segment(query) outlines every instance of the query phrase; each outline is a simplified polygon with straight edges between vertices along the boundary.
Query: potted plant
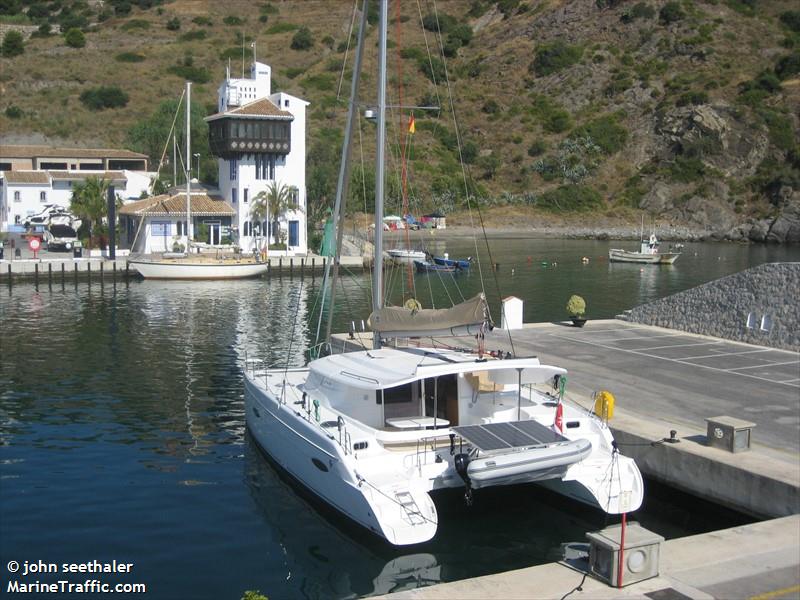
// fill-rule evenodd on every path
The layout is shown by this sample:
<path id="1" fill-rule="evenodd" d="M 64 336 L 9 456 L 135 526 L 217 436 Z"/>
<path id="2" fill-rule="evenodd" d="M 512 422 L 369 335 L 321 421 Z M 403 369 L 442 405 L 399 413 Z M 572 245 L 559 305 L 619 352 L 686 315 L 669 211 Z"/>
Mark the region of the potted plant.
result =
<path id="1" fill-rule="evenodd" d="M 569 299 L 566 308 L 574 327 L 583 327 L 586 322 L 586 318 L 583 316 L 586 309 L 586 304 L 584 299 L 578 295 L 572 295 Z"/>

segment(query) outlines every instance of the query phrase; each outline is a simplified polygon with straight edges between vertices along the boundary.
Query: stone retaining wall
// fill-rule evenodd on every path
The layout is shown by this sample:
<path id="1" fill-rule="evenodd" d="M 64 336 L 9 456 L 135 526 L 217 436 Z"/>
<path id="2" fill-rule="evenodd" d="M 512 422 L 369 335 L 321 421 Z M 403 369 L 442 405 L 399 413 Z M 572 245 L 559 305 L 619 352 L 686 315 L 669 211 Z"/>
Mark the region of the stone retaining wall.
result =
<path id="1" fill-rule="evenodd" d="M 800 263 L 767 263 L 632 309 L 627 315 L 628 321 L 674 329 L 731 340 L 790 350 L 800 351 Z"/>

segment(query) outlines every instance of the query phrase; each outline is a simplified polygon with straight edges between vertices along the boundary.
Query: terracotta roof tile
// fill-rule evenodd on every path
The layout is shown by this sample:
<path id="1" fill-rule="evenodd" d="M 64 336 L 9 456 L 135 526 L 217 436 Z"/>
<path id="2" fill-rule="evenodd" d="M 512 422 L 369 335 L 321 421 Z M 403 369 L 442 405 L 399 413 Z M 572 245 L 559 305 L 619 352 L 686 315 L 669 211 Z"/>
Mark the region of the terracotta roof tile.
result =
<path id="1" fill-rule="evenodd" d="M 206 117 L 206 120 L 214 120 L 226 116 L 261 116 L 292 120 L 294 117 L 290 112 L 282 110 L 278 107 L 269 99 L 264 98 L 249 103 L 242 106 Z"/>
<path id="2" fill-rule="evenodd" d="M 41 184 L 48 185 L 50 181 L 47 171 L 6 171 L 1 175 L 6 181 L 7 183 L 22 184 Z"/>
<path id="3" fill-rule="evenodd" d="M 119 210 L 119 214 L 135 216 L 181 216 L 186 214 L 186 200 L 185 193 L 177 193 L 173 195 L 166 194 L 132 202 L 125 205 Z M 193 215 L 202 216 L 232 216 L 236 214 L 235 209 L 226 202 L 221 199 L 209 196 L 205 193 L 191 193 L 191 211 Z"/>
<path id="4" fill-rule="evenodd" d="M 83 180 L 90 177 L 95 177 L 112 181 L 127 181 L 126 177 L 122 171 L 48 171 L 53 180 Z"/>
<path id="5" fill-rule="evenodd" d="M 36 158 L 40 157 L 55 158 L 99 158 L 122 159 L 148 159 L 147 155 L 123 149 L 65 148 L 36 145 L 18 145 L 0 144 L 0 158 Z"/>

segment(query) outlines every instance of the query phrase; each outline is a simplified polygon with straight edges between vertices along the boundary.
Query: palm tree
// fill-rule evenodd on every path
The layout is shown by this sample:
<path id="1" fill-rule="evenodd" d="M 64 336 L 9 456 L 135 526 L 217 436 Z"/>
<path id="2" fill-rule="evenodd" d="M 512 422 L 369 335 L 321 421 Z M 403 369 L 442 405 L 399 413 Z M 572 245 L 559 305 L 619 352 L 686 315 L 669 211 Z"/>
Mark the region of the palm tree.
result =
<path id="1" fill-rule="evenodd" d="M 94 224 L 102 225 L 102 219 L 107 216 L 107 206 L 106 197 L 109 184 L 107 180 L 93 176 L 89 176 L 82 182 L 74 183 L 70 203 L 70 212 L 79 217 L 87 224 L 89 232 L 89 245 L 91 248 Z"/>
<path id="2" fill-rule="evenodd" d="M 279 218 L 287 212 L 293 210 L 300 209 L 296 199 L 296 189 L 276 182 L 269 183 L 268 190 L 261 192 L 254 197 L 251 204 L 251 220 L 259 222 L 265 220 L 269 221 L 269 216 L 273 217 L 271 230 L 273 234 L 273 239 L 276 244 L 277 240 L 276 236 L 279 226 Z"/>

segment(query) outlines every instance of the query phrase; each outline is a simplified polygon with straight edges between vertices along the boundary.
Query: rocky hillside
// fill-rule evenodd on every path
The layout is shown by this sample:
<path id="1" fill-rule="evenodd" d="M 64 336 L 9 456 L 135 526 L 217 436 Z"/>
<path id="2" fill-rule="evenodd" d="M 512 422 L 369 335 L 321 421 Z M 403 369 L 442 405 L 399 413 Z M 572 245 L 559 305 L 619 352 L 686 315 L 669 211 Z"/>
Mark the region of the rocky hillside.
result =
<path id="1" fill-rule="evenodd" d="M 800 13 L 795 2 L 776 0 L 420 0 L 391 3 L 390 43 L 391 105 L 438 106 L 439 110 L 415 109 L 416 133 L 409 137 L 396 111 L 389 135 L 396 157 L 405 142 L 409 159 L 409 194 L 412 211 L 463 209 L 470 194 L 484 211 L 571 218 L 574 223 L 610 218 L 638 222 L 642 210 L 660 221 L 706 231 L 711 238 L 800 243 Z M 353 1 L 347 0 L 290 0 L 266 2 L 183 0 L 34 1 L 0 0 L 0 27 L 5 34 L 0 69 L 0 128 L 5 142 L 28 141 L 125 146 L 160 155 L 152 139 L 166 136 L 153 116 L 162 100 L 179 97 L 184 77 L 195 81 L 195 101 L 207 111 L 213 110 L 217 87 L 229 59 L 234 74 L 241 70 L 243 46 L 248 61 L 253 41 L 260 59 L 272 65 L 277 87 L 310 100 L 308 194 L 318 207 L 332 199 L 352 58 Z M 370 208 L 372 125 L 362 122 L 353 190 L 367 189 L 367 198 L 352 197 L 351 209 Z M 361 100 L 368 104 L 374 99 L 375 30 L 370 30 Z M 389 196 L 399 209 L 400 169 L 395 158 Z M 203 178 L 214 180 L 215 165 L 203 149 Z M 7 42 L 9 29 L 20 29 L 22 40 Z"/>

